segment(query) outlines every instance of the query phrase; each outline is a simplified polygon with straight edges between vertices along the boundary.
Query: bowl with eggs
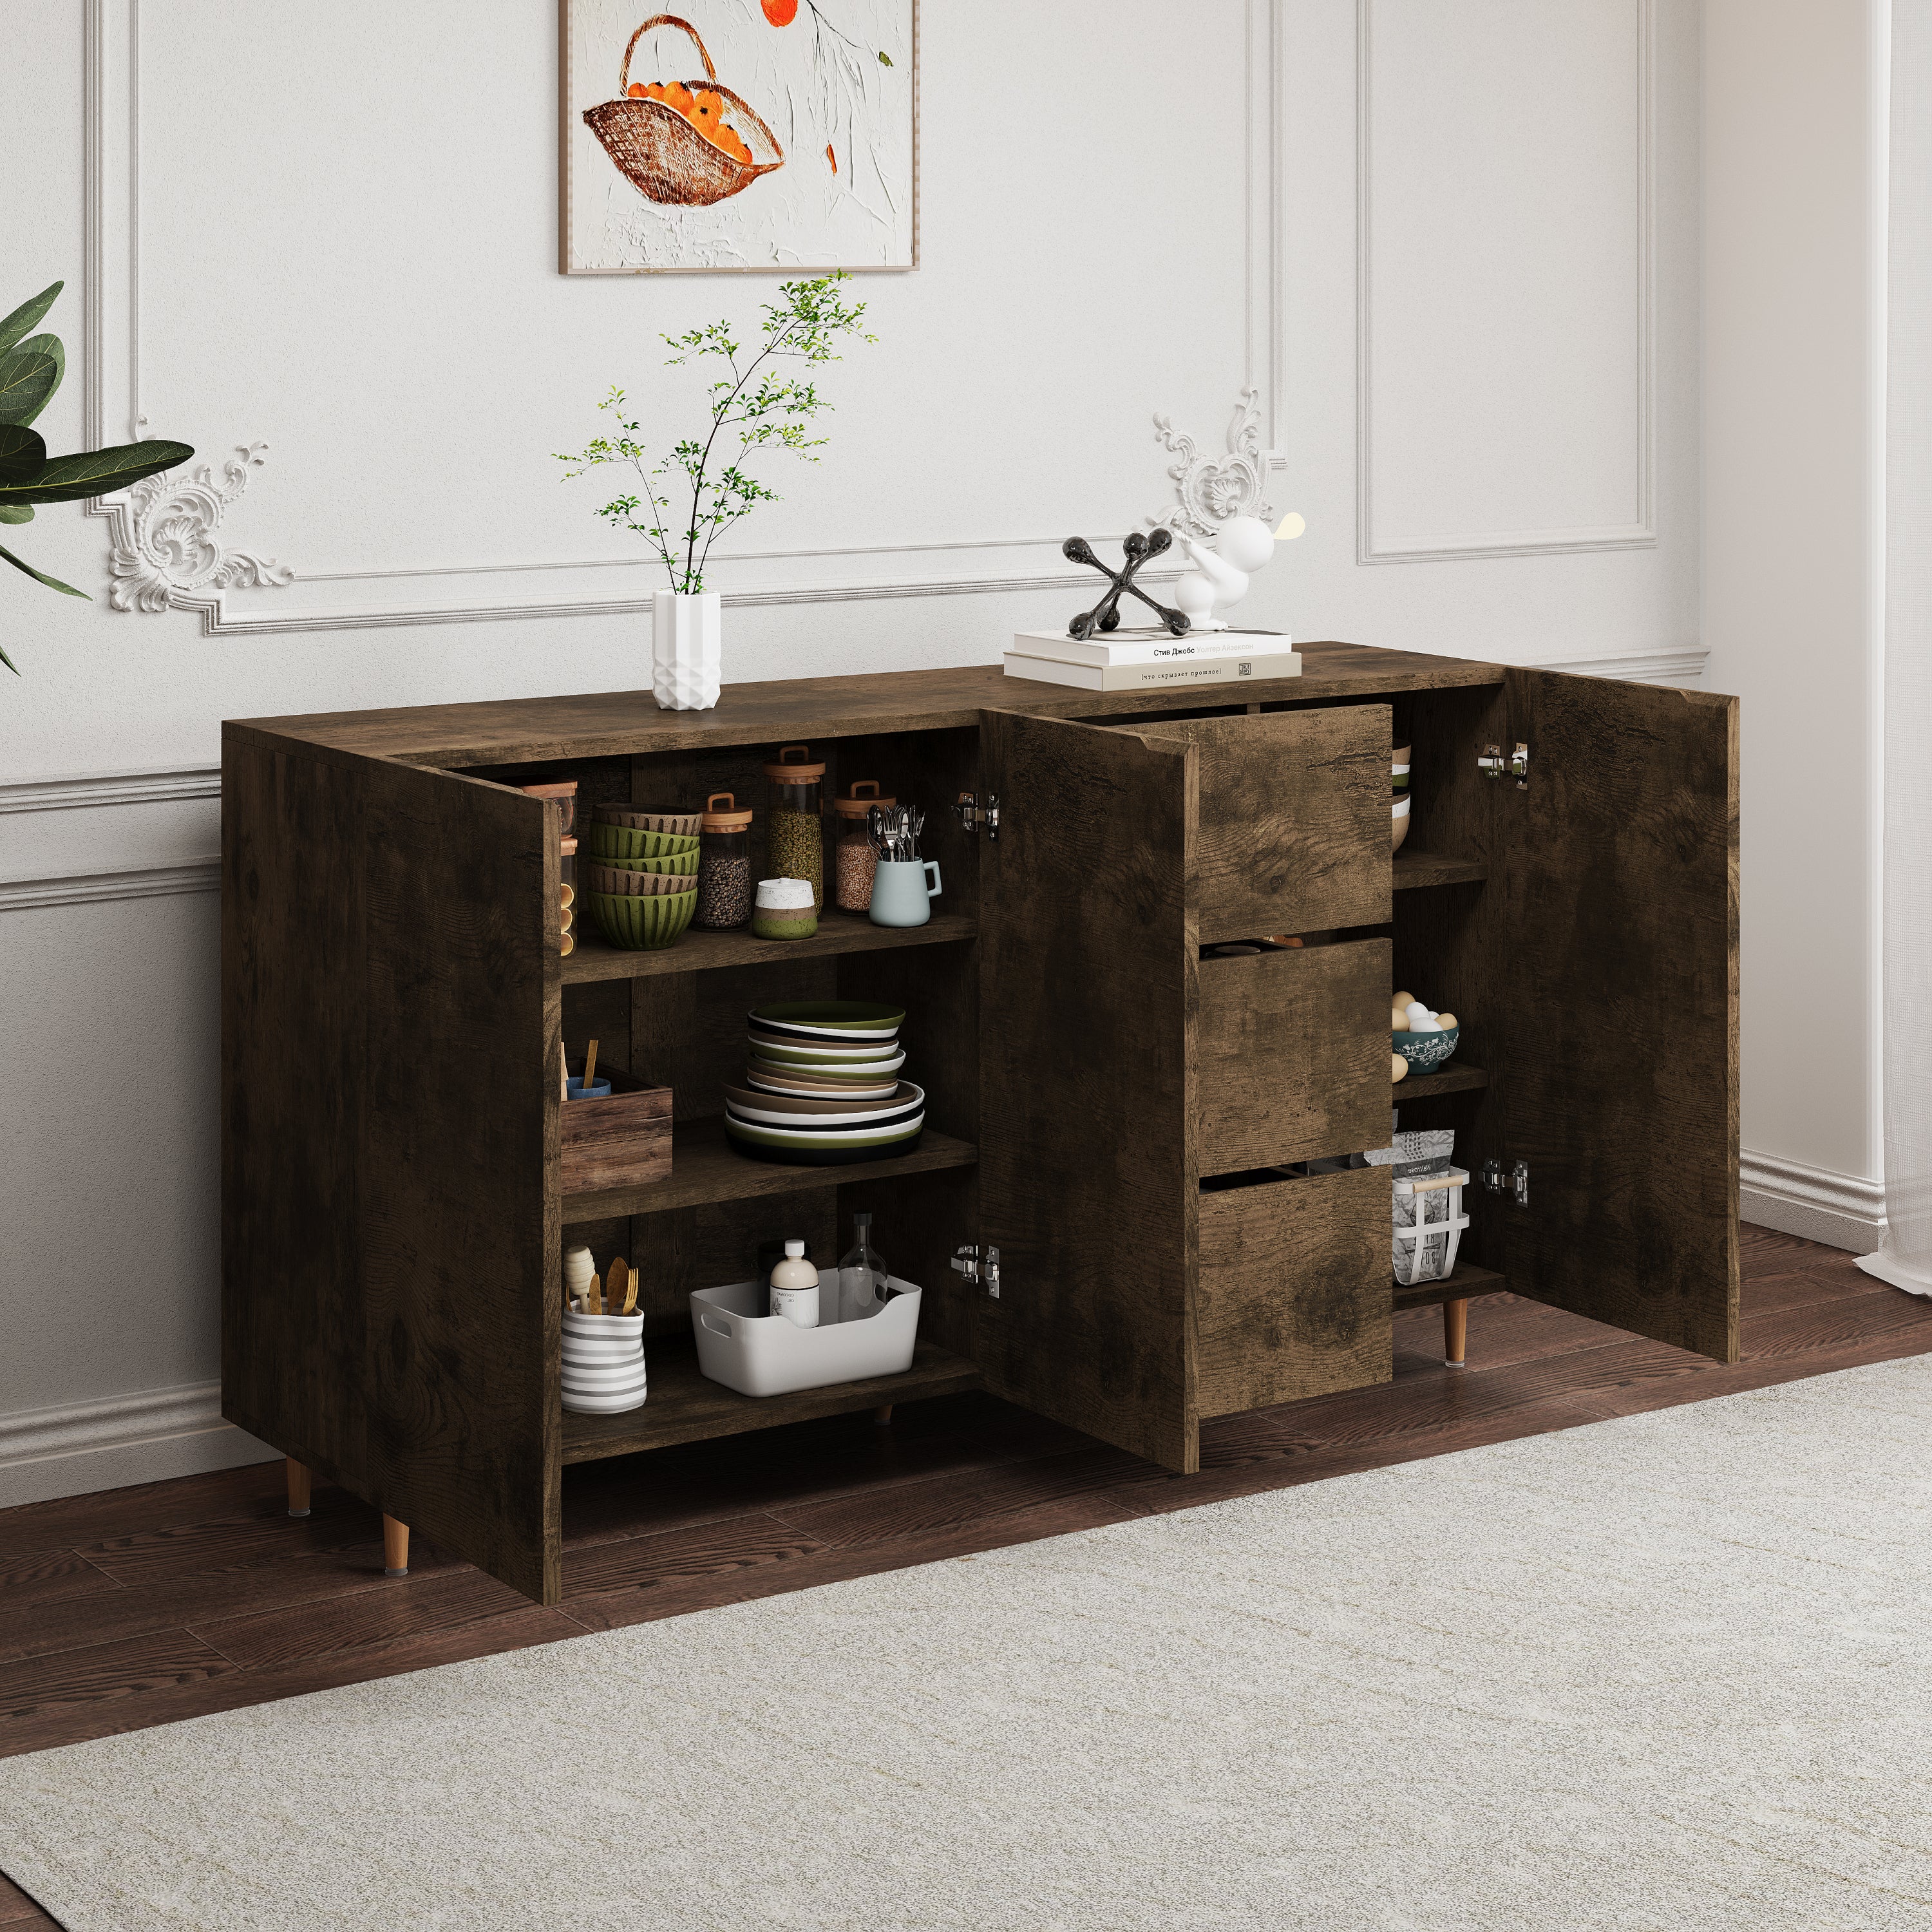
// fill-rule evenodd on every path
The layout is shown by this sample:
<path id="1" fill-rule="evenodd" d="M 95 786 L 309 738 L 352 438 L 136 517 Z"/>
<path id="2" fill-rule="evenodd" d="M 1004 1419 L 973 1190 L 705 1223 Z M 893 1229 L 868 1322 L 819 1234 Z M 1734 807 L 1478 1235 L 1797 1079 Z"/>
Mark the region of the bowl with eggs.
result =
<path id="1" fill-rule="evenodd" d="M 1460 1025 L 1454 1013 L 1434 1012 L 1403 992 L 1393 995 L 1391 1010 L 1391 1052 L 1406 1064 L 1406 1071 L 1421 1075 L 1438 1070 L 1454 1055 L 1460 1034 Z"/>

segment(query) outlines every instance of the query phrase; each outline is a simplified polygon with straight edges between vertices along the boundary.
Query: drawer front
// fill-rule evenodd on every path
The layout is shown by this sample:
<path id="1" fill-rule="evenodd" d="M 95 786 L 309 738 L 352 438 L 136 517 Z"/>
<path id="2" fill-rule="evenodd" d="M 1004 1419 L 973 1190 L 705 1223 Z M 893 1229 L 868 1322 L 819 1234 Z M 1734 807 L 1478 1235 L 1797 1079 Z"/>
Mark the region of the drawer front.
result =
<path id="1" fill-rule="evenodd" d="M 1386 1382 L 1393 1376 L 1390 1171 L 1379 1167 L 1203 1193 L 1200 1201 L 1196 1372 L 1197 1412 L 1204 1418 Z"/>
<path id="2" fill-rule="evenodd" d="M 1190 883 L 1202 944 L 1385 923 L 1391 918 L 1391 708 L 1366 704 L 1247 716 L 1172 721 L 1120 728 L 1189 739 L 1200 748 L 1199 796 Z"/>
<path id="3" fill-rule="evenodd" d="M 1204 1176 L 1367 1150 L 1388 1145 L 1392 1094 L 1386 1017 L 1392 982 L 1390 942 L 1380 938 L 1200 962 L 1196 1090 L 1200 1137 L 1198 1172 Z"/>

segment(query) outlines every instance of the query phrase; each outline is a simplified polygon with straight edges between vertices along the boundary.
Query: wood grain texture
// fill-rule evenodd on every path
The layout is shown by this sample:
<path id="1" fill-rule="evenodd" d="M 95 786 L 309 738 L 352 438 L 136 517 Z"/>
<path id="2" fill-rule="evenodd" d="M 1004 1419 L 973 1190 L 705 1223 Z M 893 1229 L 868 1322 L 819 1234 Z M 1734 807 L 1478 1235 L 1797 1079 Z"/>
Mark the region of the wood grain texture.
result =
<path id="1" fill-rule="evenodd" d="M 1408 1286 L 1395 1285 L 1393 1293 L 1394 1310 L 1398 1312 L 1438 1305 L 1448 1300 L 1474 1298 L 1508 1292 L 1507 1278 L 1498 1272 L 1462 1262 L 1459 1257 L 1458 1264 L 1445 1280 Z"/>
<path id="2" fill-rule="evenodd" d="M 1396 1105 L 1452 1094 L 1474 1092 L 1486 1088 L 1490 1082 L 1486 1070 L 1461 1064 L 1460 1058 L 1449 1066 L 1432 1074 L 1410 1074 L 1392 1086 L 1392 1099 Z"/>
<path id="3" fill-rule="evenodd" d="M 596 1070 L 597 1078 L 610 1080 L 612 1092 L 599 1098 L 572 1100 L 562 1106 L 560 1130 L 560 1184 L 566 1193 L 648 1184 L 666 1178 L 670 1171 L 672 1090 L 647 1083 L 600 1056 Z"/>
<path id="4" fill-rule="evenodd" d="M 1199 747 L 1199 829 L 1190 874 L 1200 944 L 1380 924 L 1390 919 L 1389 776 L 1392 712 L 1387 705 L 1360 704 L 1239 717 L 1153 722 L 1114 729 L 1184 740 Z"/>
<path id="5" fill-rule="evenodd" d="M 1499 785 L 1507 831 L 1510 1042 L 1504 1094 L 1508 1156 L 1529 1163 L 1530 1205 L 1506 1209 L 1508 1272 L 1513 1289 L 1623 1328 L 1730 1363 L 1738 1356 L 1738 703 L 1729 697 L 1540 672 L 1511 670 L 1508 681 L 1514 736 L 1531 745 L 1528 788 Z"/>
<path id="6" fill-rule="evenodd" d="M 1219 1416 L 1388 1380 L 1392 1371 L 1389 1178 L 1387 1169 L 1368 1168 L 1277 1183 L 1204 1192 L 1201 1198 L 1196 1402 L 1203 1417 Z"/>
<path id="7" fill-rule="evenodd" d="M 687 1333 L 684 1337 L 668 1336 L 646 1352 L 650 1396 L 642 1408 L 616 1415 L 566 1414 L 563 1418 L 563 1458 L 571 1463 L 780 1426 L 818 1416 L 832 1415 L 975 1388 L 980 1378 L 974 1365 L 922 1340 L 916 1346 L 912 1367 L 902 1375 L 877 1376 L 788 1394 L 760 1398 L 745 1396 L 703 1376 L 698 1366 L 694 1344 Z"/>
<path id="8" fill-rule="evenodd" d="M 1200 1172 L 1207 1176 L 1388 1146 L 1390 1083 L 1384 1039 L 1390 972 L 1390 942 L 1373 940 L 1201 961 L 1198 1044 Z"/>
<path id="9" fill-rule="evenodd" d="M 976 921 L 968 914 L 936 911 L 928 925 L 912 928 L 874 926 L 868 918 L 829 909 L 820 914 L 818 933 L 810 938 L 782 940 L 762 940 L 749 932 L 709 932 L 692 928 L 672 947 L 656 950 L 628 950 L 610 946 L 588 926 L 579 936 L 577 950 L 561 964 L 566 985 L 601 980 L 647 978 L 745 965 L 781 964 L 796 958 L 932 946 L 970 940 L 976 932 Z"/>
<path id="10" fill-rule="evenodd" d="M 1189 1299 L 1198 1178 L 1192 1138 L 1198 948 L 1186 901 L 1198 752 L 1183 739 L 1153 738 L 1005 713 L 988 714 L 983 728 L 982 769 L 1001 800 L 1003 829 L 982 854 L 980 1239 L 1000 1250 L 1002 1294 L 980 1308 L 981 1364 L 996 1392 L 1171 1468 L 1192 1468 L 1198 1454 Z"/>
<path id="11" fill-rule="evenodd" d="M 556 808 L 489 784 L 373 760 L 262 747 L 230 734 L 224 768 L 224 1402 L 226 1417 L 535 1597 L 556 1593 L 556 1298 L 544 1294 L 556 1246 L 557 1016 Z"/>
<path id="12" fill-rule="evenodd" d="M 1482 862 L 1413 849 L 1407 845 L 1393 856 L 1392 886 L 1396 891 L 1451 884 L 1478 883 L 1487 878 L 1488 866 Z"/>
<path id="13" fill-rule="evenodd" d="M 1226 686 L 1162 691 L 1139 702 L 1122 693 L 1090 693 L 1006 678 L 999 666 L 978 666 L 856 676 L 831 676 L 724 687 L 716 708 L 700 712 L 660 711 L 649 690 L 238 720 L 232 728 L 297 739 L 334 748 L 447 767 L 572 760 L 975 727 L 983 710 L 1002 710 L 1043 717 L 1075 718 L 1223 708 Z M 1500 683 L 1499 664 L 1336 642 L 1302 644 L 1303 676 L 1256 686 L 1275 699 L 1298 703 L 1383 692 Z"/>

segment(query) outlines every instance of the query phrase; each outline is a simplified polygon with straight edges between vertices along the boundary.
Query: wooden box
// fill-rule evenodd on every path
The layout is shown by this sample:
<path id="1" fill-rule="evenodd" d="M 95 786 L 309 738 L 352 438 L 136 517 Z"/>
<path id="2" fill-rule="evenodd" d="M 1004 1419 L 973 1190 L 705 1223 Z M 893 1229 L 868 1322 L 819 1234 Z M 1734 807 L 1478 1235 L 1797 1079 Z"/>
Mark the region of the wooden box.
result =
<path id="1" fill-rule="evenodd" d="M 670 1175 L 672 1166 L 673 1089 L 649 1085 L 620 1068 L 599 1063 L 598 1076 L 610 1081 L 611 1093 L 602 1097 L 569 1100 L 562 1106 L 560 1132 L 562 1186 L 567 1192 L 651 1183 Z"/>

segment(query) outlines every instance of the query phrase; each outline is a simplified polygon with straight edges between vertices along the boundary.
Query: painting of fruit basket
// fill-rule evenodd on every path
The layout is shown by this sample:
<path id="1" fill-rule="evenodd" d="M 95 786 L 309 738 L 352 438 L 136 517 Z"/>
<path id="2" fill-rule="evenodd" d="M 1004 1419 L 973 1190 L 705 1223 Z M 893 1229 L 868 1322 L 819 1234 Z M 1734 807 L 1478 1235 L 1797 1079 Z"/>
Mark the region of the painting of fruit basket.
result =
<path id="1" fill-rule="evenodd" d="M 917 266 L 917 0 L 673 0 L 676 11 L 651 12 L 638 0 L 562 0 L 560 270 L 567 274 L 907 269 Z"/>

